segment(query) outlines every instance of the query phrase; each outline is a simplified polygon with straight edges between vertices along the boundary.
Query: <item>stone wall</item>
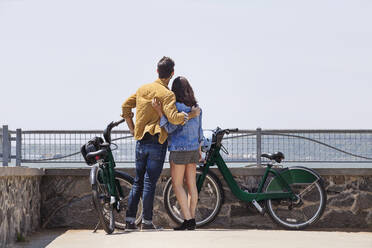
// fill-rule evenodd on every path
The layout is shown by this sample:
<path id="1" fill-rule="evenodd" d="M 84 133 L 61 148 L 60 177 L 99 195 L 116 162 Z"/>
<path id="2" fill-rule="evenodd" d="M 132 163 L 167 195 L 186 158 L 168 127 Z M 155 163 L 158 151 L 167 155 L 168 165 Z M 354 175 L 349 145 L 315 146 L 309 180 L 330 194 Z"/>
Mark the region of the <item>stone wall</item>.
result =
<path id="1" fill-rule="evenodd" d="M 372 175 L 334 175 L 334 176 L 325 176 L 326 181 L 328 198 L 327 204 L 327 208 L 322 218 L 318 224 L 318 226 L 333 228 L 367 228 L 372 230 Z"/>
<path id="2" fill-rule="evenodd" d="M 47 169 L 41 183 L 41 222 L 43 228 L 67 227 L 72 228 L 93 228 L 97 222 L 97 217 L 91 201 L 91 191 L 88 177 L 89 169 Z M 327 207 L 321 219 L 313 228 L 358 228 L 372 230 L 372 169 L 318 169 L 326 183 L 326 189 L 328 196 Z M 222 179 L 225 196 L 225 201 L 219 215 L 213 223 L 209 224 L 206 228 L 264 228 L 269 229 L 278 228 L 267 215 L 261 216 L 252 205 L 237 200 L 232 194 Z M 155 200 L 154 213 L 154 222 L 166 228 L 174 226 L 174 222 L 169 217 L 165 211 L 163 204 L 163 190 L 166 182 L 169 177 L 169 170 L 165 168 L 158 183 Z M 248 188 L 258 183 L 263 173 L 263 169 L 233 168 L 231 170 L 237 181 Z M 122 169 L 126 172 L 133 175 L 134 169 Z M 217 175 L 222 178 L 218 171 L 214 170 Z"/>
<path id="3" fill-rule="evenodd" d="M 40 226 L 40 209 L 41 199 L 39 186 L 43 172 L 42 170 L 17 167 L 0 167 L 0 243 L 0 247 L 6 247 L 8 244 L 13 243 L 17 240 L 22 240 L 31 232 L 37 230 Z"/>
<path id="4" fill-rule="evenodd" d="M 63 227 L 74 228 L 93 228 L 98 221 L 96 213 L 92 203 L 91 190 L 88 176 L 89 170 L 71 169 L 73 170 L 47 170 L 46 174 L 57 172 L 57 174 L 62 174 L 66 173 L 66 175 L 46 175 L 42 178 L 41 189 L 41 228 L 47 228 Z M 80 176 L 82 171 L 85 176 Z"/>
<path id="5" fill-rule="evenodd" d="M 18 167 L 0 167 L 0 247 L 5 247 L 19 239 L 23 239 L 33 231 L 39 228 L 94 228 L 98 220 L 91 199 L 91 188 L 88 177 L 90 168 L 80 169 L 47 169 L 43 170 Z M 322 176 L 325 181 L 328 198 L 327 207 L 321 219 L 313 228 L 324 228 L 361 229 L 372 231 L 372 169 L 317 169 L 318 173 Z M 252 205 L 237 200 L 230 191 L 225 182 L 221 179 L 225 194 L 225 201 L 217 218 L 205 228 L 250 228 L 271 229 L 278 228 L 267 215 L 261 216 Z M 168 229 L 175 225 L 165 211 L 163 203 L 163 192 L 165 183 L 169 177 L 169 169 L 165 169 L 160 177 L 156 191 L 154 211 L 154 222 Z M 240 184 L 248 188 L 255 186 L 263 173 L 263 169 L 233 168 L 232 173 Z M 134 175 L 134 169 L 120 169 L 130 174 Z M 222 179 L 218 171 L 214 169 L 212 170 Z"/>

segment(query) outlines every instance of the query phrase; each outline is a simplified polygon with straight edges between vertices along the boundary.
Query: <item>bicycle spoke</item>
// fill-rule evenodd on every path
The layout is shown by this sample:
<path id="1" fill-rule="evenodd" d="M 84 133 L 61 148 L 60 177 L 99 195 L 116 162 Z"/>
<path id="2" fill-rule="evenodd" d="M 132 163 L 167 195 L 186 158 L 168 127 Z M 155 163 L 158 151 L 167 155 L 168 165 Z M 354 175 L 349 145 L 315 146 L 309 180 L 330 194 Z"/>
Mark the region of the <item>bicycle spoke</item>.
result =
<path id="1" fill-rule="evenodd" d="M 181 212 L 179 208 L 178 209 L 176 205 L 173 205 L 173 209 L 175 212 L 176 213 L 181 216 Z"/>
<path id="2" fill-rule="evenodd" d="M 211 197 L 214 193 L 212 187 L 209 182 L 207 185 L 208 190 L 207 191 L 210 195 Z"/>
<path id="3" fill-rule="evenodd" d="M 318 179 L 315 181 L 307 187 L 301 192 L 299 194 L 297 194 L 301 197 L 311 191 L 312 189 L 318 181 L 320 179 Z"/>

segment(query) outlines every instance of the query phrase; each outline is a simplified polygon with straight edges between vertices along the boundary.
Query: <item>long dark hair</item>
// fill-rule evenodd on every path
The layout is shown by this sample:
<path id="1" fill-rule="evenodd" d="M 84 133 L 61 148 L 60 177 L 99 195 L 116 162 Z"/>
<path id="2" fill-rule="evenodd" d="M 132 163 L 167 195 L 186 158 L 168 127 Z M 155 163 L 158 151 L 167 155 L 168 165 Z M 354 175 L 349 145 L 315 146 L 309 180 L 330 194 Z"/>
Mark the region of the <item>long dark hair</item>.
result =
<path id="1" fill-rule="evenodd" d="M 176 97 L 176 101 L 179 102 L 183 103 L 187 106 L 191 107 L 193 106 L 197 106 L 197 102 L 194 96 L 194 93 L 192 88 L 187 79 L 181 76 L 175 78 L 172 84 L 172 89 L 171 89 L 174 93 Z"/>

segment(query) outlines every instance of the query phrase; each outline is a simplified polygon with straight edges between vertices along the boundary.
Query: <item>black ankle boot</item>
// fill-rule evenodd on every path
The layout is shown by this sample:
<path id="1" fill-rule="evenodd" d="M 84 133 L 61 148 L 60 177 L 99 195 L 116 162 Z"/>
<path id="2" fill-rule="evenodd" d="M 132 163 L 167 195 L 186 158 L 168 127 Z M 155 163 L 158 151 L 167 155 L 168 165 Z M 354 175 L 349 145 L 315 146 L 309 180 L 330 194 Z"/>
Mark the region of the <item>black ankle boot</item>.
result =
<path id="1" fill-rule="evenodd" d="M 179 227 L 175 227 L 174 229 L 175 231 L 180 230 L 184 230 L 189 229 L 189 227 L 190 223 L 189 225 L 190 220 L 184 220 L 184 221 Z"/>
<path id="2" fill-rule="evenodd" d="M 189 222 L 187 228 L 189 230 L 195 230 L 196 226 L 196 222 L 195 219 L 191 219 L 187 221 Z"/>

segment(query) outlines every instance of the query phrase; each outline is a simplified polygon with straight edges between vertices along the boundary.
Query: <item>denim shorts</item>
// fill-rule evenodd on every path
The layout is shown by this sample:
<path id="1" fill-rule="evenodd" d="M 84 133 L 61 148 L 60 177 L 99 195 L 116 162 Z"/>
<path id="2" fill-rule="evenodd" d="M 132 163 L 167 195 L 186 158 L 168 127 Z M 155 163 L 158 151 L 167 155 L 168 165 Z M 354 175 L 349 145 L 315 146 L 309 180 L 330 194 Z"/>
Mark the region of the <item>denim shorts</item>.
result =
<path id="1" fill-rule="evenodd" d="M 170 151 L 169 160 L 169 161 L 174 163 L 175 164 L 183 164 L 198 163 L 199 161 L 199 151 L 197 150 L 193 150 L 195 151 Z"/>

